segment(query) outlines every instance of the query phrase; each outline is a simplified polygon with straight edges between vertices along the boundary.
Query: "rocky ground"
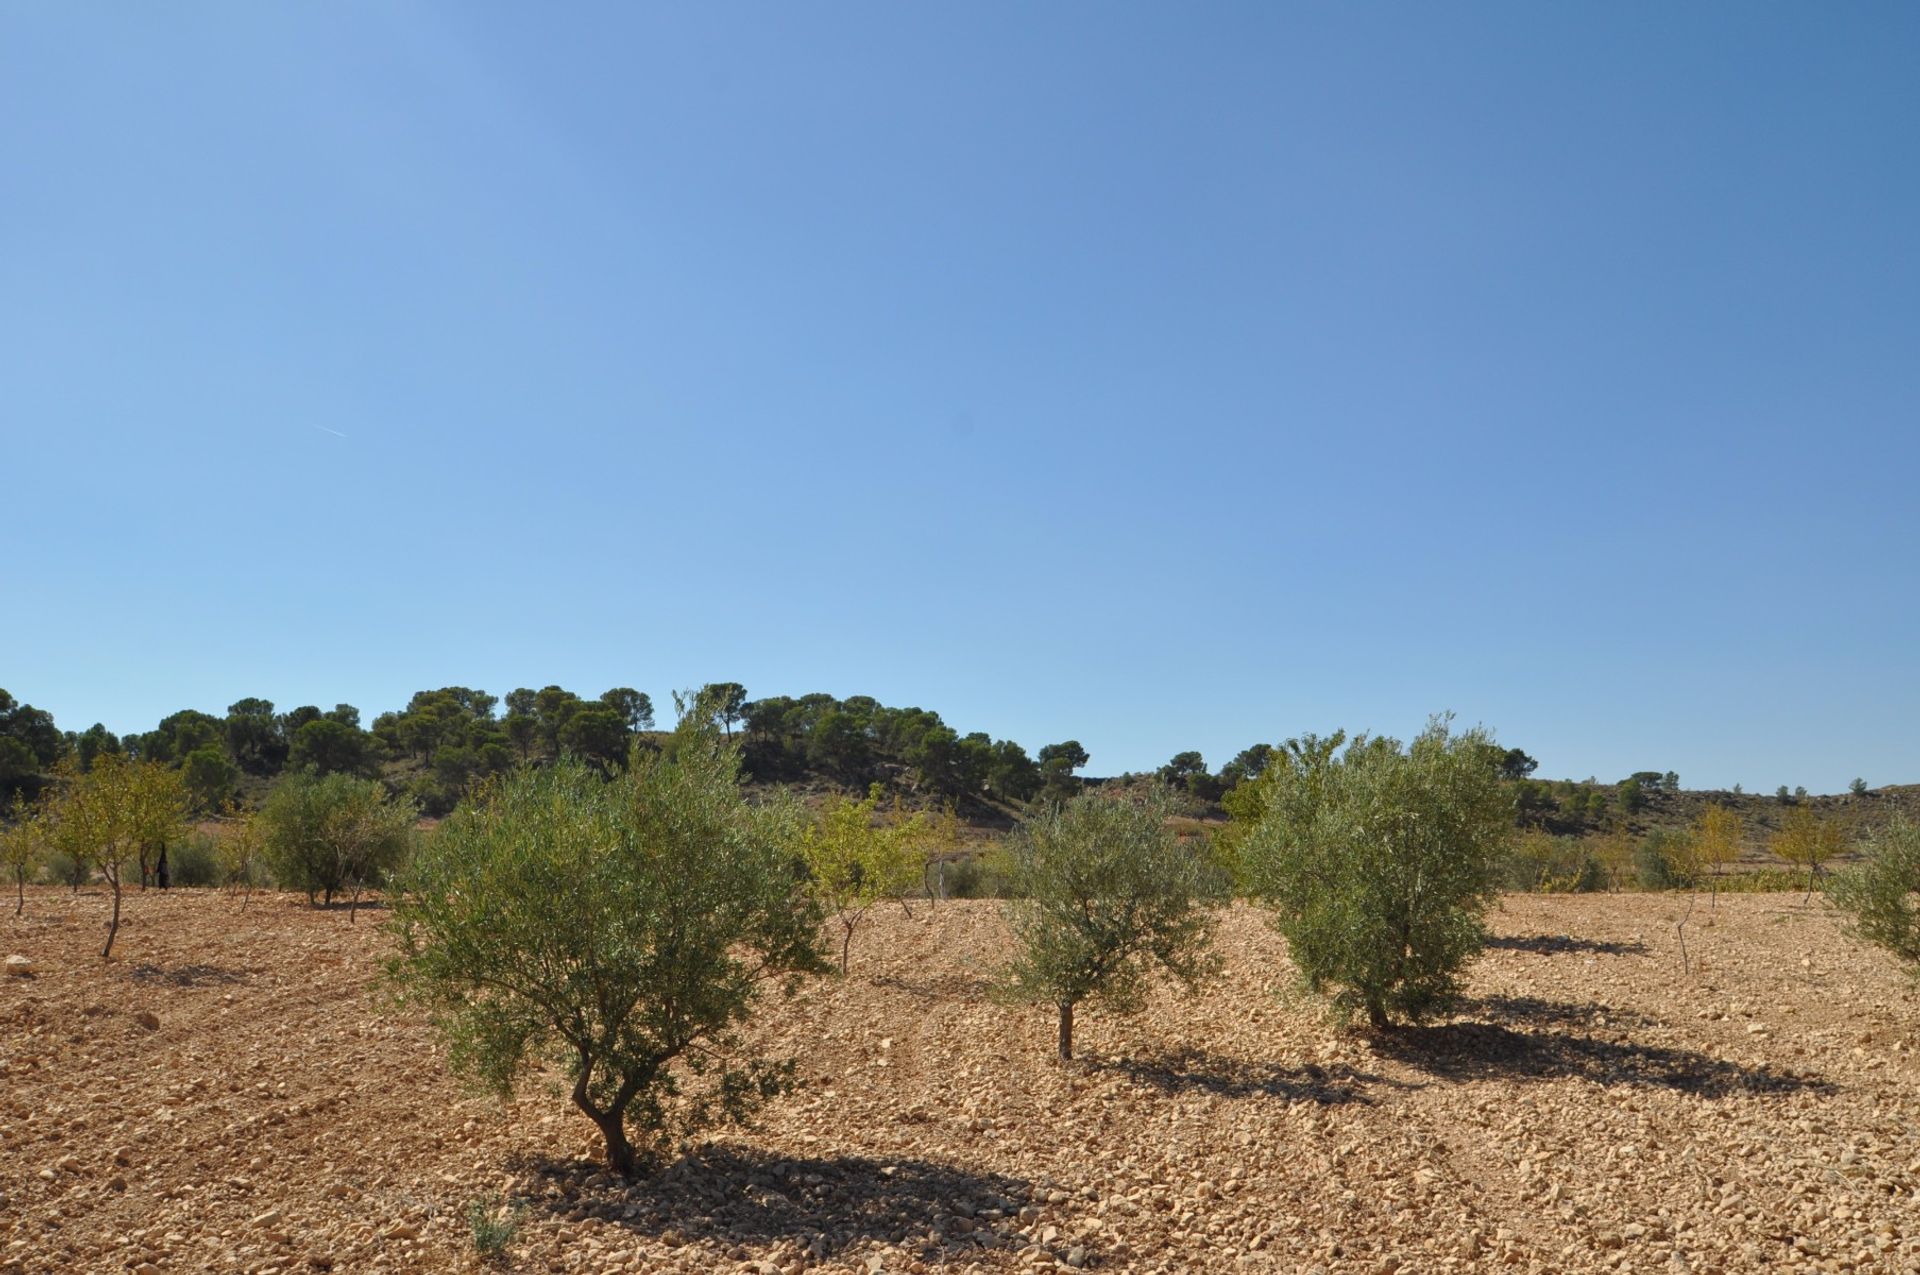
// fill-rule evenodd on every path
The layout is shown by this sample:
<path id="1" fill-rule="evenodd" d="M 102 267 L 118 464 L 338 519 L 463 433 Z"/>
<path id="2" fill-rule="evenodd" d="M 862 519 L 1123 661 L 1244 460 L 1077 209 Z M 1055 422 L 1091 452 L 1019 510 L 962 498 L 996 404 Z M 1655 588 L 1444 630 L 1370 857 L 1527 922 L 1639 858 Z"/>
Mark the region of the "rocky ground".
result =
<path id="1" fill-rule="evenodd" d="M 498 1269 L 524 1271 L 1478 1271 L 1920 1271 L 1920 999 L 1891 962 L 1844 939 L 1818 901 L 1751 895 L 1696 908 L 1685 929 L 1693 970 L 1683 974 L 1674 928 L 1686 901 L 1669 896 L 1510 898 L 1492 920 L 1497 939 L 1473 977 L 1474 1002 L 1456 1021 L 1377 1039 L 1333 1029 L 1313 1004 L 1294 999 L 1284 945 L 1245 907 L 1225 917 L 1226 978 L 1198 998 L 1164 997 L 1131 1021 L 1082 1012 L 1078 1067 L 1053 1064 L 1051 1016 L 990 1002 L 985 978 L 1005 936 L 994 904 L 952 903 L 881 914 L 856 941 L 852 976 L 819 982 L 765 1014 L 760 1038 L 799 1060 L 807 1085 L 752 1128 L 716 1139 L 656 1178 L 626 1186 L 595 1171 L 592 1127 L 539 1085 L 509 1108 L 460 1089 L 426 1025 L 383 1008 L 373 981 L 385 946 L 378 912 L 311 911 L 296 898 L 187 892 L 134 897 L 112 962 L 99 960 L 103 896 L 31 892 L 24 917 L 0 919 L 0 951 L 30 958 L 31 973 L 0 976 L 0 1271 L 480 1271 L 468 1216 L 473 1200 L 518 1201 L 521 1223 Z"/>

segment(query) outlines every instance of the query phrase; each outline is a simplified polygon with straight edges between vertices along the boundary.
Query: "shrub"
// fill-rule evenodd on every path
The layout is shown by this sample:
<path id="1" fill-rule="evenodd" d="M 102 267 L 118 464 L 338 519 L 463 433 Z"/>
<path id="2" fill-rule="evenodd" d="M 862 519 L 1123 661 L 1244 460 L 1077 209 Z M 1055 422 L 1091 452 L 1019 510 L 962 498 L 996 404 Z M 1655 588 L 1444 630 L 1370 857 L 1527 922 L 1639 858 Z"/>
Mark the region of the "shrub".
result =
<path id="1" fill-rule="evenodd" d="M 171 884 L 184 887 L 205 887 L 220 884 L 220 870 L 214 839 L 197 829 L 169 848 L 168 854 Z"/>
<path id="2" fill-rule="evenodd" d="M 946 897 L 961 899 L 979 899 L 988 898 L 1005 899 L 1013 897 L 1013 885 L 1002 856 L 990 853 L 974 853 L 946 861 L 942 869 Z"/>
<path id="3" fill-rule="evenodd" d="M 92 877 L 91 867 L 84 859 L 80 859 L 63 850 L 54 849 L 45 852 L 41 859 L 40 878 L 49 884 L 64 885 L 75 889 L 88 883 Z"/>
<path id="4" fill-rule="evenodd" d="M 404 860 L 411 845 L 416 809 L 410 802 L 391 800 L 381 783 L 338 773 L 319 777 L 303 771 L 285 779 L 275 788 L 260 811 L 263 856 L 276 881 L 284 888 L 304 890 L 311 904 L 317 894 L 329 905 L 336 894 L 348 894 L 355 907 L 361 890 L 378 884 Z"/>
<path id="5" fill-rule="evenodd" d="M 1329 992 L 1339 1014 L 1363 1008 L 1374 1027 L 1386 1027 L 1394 1014 L 1417 1020 L 1444 1010 L 1457 1001 L 1463 969 L 1485 946 L 1484 911 L 1493 900 L 1512 819 L 1511 801 L 1491 760 L 1496 751 L 1484 730 L 1451 735 L 1447 719 L 1436 719 L 1405 749 L 1392 739 L 1359 739 L 1337 756 L 1340 734 L 1327 741 L 1291 741 L 1266 772 L 1273 782 L 1264 817 L 1243 846 L 1249 885 L 1276 911 L 1276 921 L 1310 990 Z"/>
<path id="6" fill-rule="evenodd" d="M 1592 856 L 1604 879 L 1604 888 L 1608 890 L 1618 889 L 1625 874 L 1631 866 L 1635 848 L 1634 840 L 1623 830 L 1617 829 L 1604 834 L 1593 843 Z"/>
<path id="7" fill-rule="evenodd" d="M 467 1214 L 471 1237 L 477 1254 L 486 1262 L 502 1258 L 518 1232 L 523 1210 L 522 1206 L 508 1204 L 498 1196 L 488 1198 L 477 1198 L 469 1202 Z"/>
<path id="8" fill-rule="evenodd" d="M 1600 891 L 1607 887 L 1607 872 L 1599 858 L 1589 851 L 1581 838 L 1555 837 L 1539 832 L 1529 832 L 1518 837 L 1502 860 L 1499 871 L 1501 888 L 1513 891 L 1555 893 Z"/>
<path id="9" fill-rule="evenodd" d="M 1634 871 L 1642 889 L 1661 891 L 1691 887 L 1697 876 L 1697 862 L 1691 838 L 1683 829 L 1654 828 L 1640 841 L 1634 852 Z"/>
<path id="10" fill-rule="evenodd" d="M 1920 891 L 1920 824 L 1898 815 L 1870 839 L 1862 862 L 1829 880 L 1827 895 L 1847 916 L 1850 934 L 1888 950 L 1920 976 L 1920 912 L 1913 897 Z"/>
<path id="11" fill-rule="evenodd" d="M 1864 778 L 1856 777 L 1851 782 L 1849 786 L 1849 790 L 1854 796 L 1864 795 L 1868 790 L 1868 786 Z"/>
<path id="12" fill-rule="evenodd" d="M 1008 845 L 1016 899 L 1006 906 L 1017 952 L 1003 975 L 1002 990 L 1017 999 L 1052 1004 L 1058 1009 L 1058 1058 L 1071 1061 L 1075 1006 L 1089 998 L 1120 1014 L 1138 1010 L 1148 978 L 1158 969 L 1191 988 L 1216 966 L 1210 945 L 1215 922 L 1204 905 L 1225 892 L 1226 881 L 1207 856 L 1186 847 L 1168 825 L 1176 804 L 1168 790 L 1158 789 L 1142 799 L 1110 798 L 1088 793 L 1025 820 Z"/>
<path id="13" fill-rule="evenodd" d="M 1722 892 L 1733 894 L 1781 893 L 1801 890 L 1805 885 L 1805 877 L 1796 870 L 1772 868 L 1757 868 L 1728 873 L 1721 881 L 1719 888 Z"/>
<path id="14" fill-rule="evenodd" d="M 772 1064 L 745 1054 L 738 1032 L 767 979 L 793 989 L 797 974 L 823 971 L 819 904 L 797 888 L 794 865 L 799 815 L 785 806 L 749 806 L 739 788 L 737 754 L 690 717 L 661 754 L 636 754 L 630 770 L 609 780 L 578 759 L 502 777 L 453 814 L 422 847 L 406 877 L 392 925 L 400 946 L 387 974 L 408 997 L 423 1003 L 450 1043 L 450 1064 L 505 1096 L 538 1060 L 558 1062 L 570 1077 L 572 1102 L 600 1129 L 610 1167 L 625 1175 L 680 1134 L 744 1115 L 791 1083 L 792 1063 Z"/>

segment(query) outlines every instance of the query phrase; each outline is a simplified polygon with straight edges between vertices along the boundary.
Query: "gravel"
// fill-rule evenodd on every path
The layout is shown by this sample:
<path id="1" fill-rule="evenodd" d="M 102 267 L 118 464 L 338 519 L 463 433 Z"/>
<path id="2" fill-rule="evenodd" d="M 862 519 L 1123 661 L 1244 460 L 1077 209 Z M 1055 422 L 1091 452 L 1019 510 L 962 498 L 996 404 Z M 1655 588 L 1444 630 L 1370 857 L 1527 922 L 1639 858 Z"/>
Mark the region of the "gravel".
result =
<path id="1" fill-rule="evenodd" d="M 35 978 L 0 980 L 0 1272 L 482 1270 L 466 1222 L 471 1201 L 504 1199 L 522 1208 L 510 1269 L 561 1272 L 1271 1271 L 1275 1272 L 1578 1271 L 1920 1271 L 1920 1001 L 1892 962 L 1841 937 L 1828 912 L 1795 896 L 1725 897 L 1687 922 L 1692 975 L 1683 975 L 1673 929 L 1685 900 L 1645 895 L 1510 898 L 1491 918 L 1496 940 L 1472 977 L 1473 1002 L 1453 1021 L 1377 1038 L 1337 1029 L 1294 992 L 1284 943 L 1244 906 L 1222 920 L 1227 975 L 1197 997 L 1161 994 L 1135 1019 L 1080 1015 L 1078 1066 L 1053 1064 L 1051 1013 L 994 1004 L 985 983 L 1007 939 L 992 903 L 882 910 L 855 941 L 851 976 L 817 981 L 754 1027 L 760 1044 L 798 1059 L 806 1084 L 749 1128 L 718 1135 L 652 1178 L 628 1184 L 601 1172 L 593 1128 L 540 1082 L 509 1106 L 475 1096 L 446 1075 L 440 1042 L 418 1018 L 382 1010 L 373 981 L 387 944 L 378 926 L 257 892 L 251 905 L 207 891 L 135 895 L 111 963 L 96 957 L 103 896 L 37 890 L 0 944 L 35 961 Z"/>

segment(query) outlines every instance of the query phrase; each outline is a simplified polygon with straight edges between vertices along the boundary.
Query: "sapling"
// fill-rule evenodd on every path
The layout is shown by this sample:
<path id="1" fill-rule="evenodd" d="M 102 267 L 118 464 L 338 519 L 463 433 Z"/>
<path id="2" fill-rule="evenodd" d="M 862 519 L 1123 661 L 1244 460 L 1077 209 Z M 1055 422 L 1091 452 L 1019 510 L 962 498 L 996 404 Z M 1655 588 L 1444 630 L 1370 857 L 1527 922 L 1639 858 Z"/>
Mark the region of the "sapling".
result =
<path id="1" fill-rule="evenodd" d="M 1032 815 L 1011 837 L 1007 855 L 1014 897 L 1005 905 L 1017 949 L 1000 982 L 1004 993 L 1016 999 L 1052 1004 L 1058 1013 L 1057 1056 L 1062 1063 L 1072 1060 L 1075 1009 L 1089 998 L 1120 1014 L 1138 1010 L 1152 974 L 1159 971 L 1191 989 L 1218 967 L 1211 945 L 1215 922 L 1208 906 L 1223 895 L 1226 882 L 1208 853 L 1182 843 L 1166 822 L 1178 807 L 1163 788 L 1140 800 L 1086 794 Z"/>

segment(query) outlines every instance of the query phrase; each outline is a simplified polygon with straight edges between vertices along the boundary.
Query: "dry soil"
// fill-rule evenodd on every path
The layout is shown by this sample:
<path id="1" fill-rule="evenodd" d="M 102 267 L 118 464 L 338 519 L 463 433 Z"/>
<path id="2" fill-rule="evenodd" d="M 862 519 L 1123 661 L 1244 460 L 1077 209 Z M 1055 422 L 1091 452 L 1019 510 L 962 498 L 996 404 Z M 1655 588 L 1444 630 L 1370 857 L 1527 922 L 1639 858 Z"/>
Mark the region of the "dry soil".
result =
<path id="1" fill-rule="evenodd" d="M 1632 1271 L 1920 1271 L 1920 1001 L 1891 961 L 1844 938 L 1819 900 L 1749 895 L 1696 906 L 1686 930 L 1692 972 L 1683 972 L 1675 932 L 1682 896 L 1507 898 L 1458 1019 L 1376 1038 L 1338 1029 L 1294 991 L 1284 943 L 1244 906 L 1223 917 L 1226 976 L 1196 998 L 1165 994 L 1131 1020 L 1082 1011 L 1078 1066 L 1053 1063 L 1051 1014 L 993 1003 L 986 984 L 1006 934 L 993 903 L 883 910 L 855 941 L 851 977 L 815 981 L 794 1002 L 768 1002 L 755 1036 L 798 1061 L 806 1085 L 751 1127 L 715 1137 L 656 1177 L 630 1185 L 598 1173 L 592 1127 L 540 1083 L 509 1107 L 466 1091 L 446 1073 L 440 1042 L 420 1019 L 383 1008 L 374 979 L 386 946 L 378 908 L 349 921 L 292 897 L 152 892 L 132 898 L 113 961 L 98 958 L 105 897 L 43 888 L 0 924 L 0 952 L 31 958 L 31 976 L 0 976 L 0 1272 L 480 1271 L 467 1218 L 471 1202 L 499 1197 L 522 1211 L 503 1271 L 705 1271 Z"/>

